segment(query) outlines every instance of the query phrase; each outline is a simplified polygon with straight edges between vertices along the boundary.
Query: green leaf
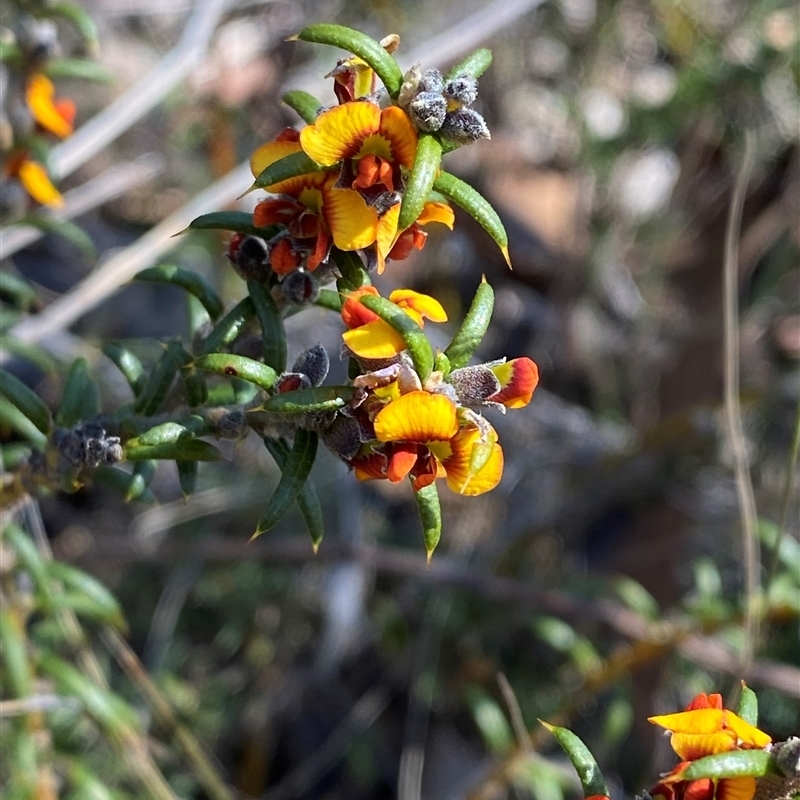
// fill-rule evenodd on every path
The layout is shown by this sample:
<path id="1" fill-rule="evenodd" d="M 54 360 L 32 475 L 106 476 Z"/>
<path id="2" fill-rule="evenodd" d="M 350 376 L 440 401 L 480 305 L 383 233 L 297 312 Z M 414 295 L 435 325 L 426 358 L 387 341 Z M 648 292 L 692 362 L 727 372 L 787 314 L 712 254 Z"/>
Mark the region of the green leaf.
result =
<path id="1" fill-rule="evenodd" d="M 203 305 L 213 322 L 225 311 L 222 301 L 203 277 L 192 271 L 169 265 L 163 265 L 142 270 L 134 276 L 133 281 L 145 281 L 163 283 L 179 287 L 196 297 Z"/>
<path id="2" fill-rule="evenodd" d="M 661 612 L 657 601 L 640 583 L 626 576 L 617 576 L 613 581 L 613 592 L 627 607 L 646 618 L 653 620 L 659 619 Z"/>
<path id="3" fill-rule="evenodd" d="M 475 51 L 453 67 L 444 75 L 443 79 L 446 83 L 462 75 L 468 75 L 474 78 L 479 78 L 488 68 L 492 61 L 492 51 L 486 48 L 481 48 Z"/>
<path id="4" fill-rule="evenodd" d="M 0 63 L 15 62 L 19 61 L 22 57 L 22 53 L 19 47 L 15 41 L 9 41 L 4 37 L 0 37 Z"/>
<path id="5" fill-rule="evenodd" d="M 188 460 L 193 461 L 217 461 L 223 458 L 221 452 L 208 442 L 198 439 L 190 439 L 186 438 L 173 442 L 167 442 L 160 444 L 131 446 L 129 442 L 124 448 L 124 458 L 129 461 L 138 461 L 152 459 L 172 459 L 178 461 Z"/>
<path id="6" fill-rule="evenodd" d="M 141 392 L 137 398 L 134 407 L 136 413 L 146 416 L 150 416 L 156 413 L 160 408 L 167 396 L 180 368 L 165 345 L 164 350 L 154 366 Z"/>
<path id="7" fill-rule="evenodd" d="M 494 291 L 484 277 L 475 294 L 469 310 L 460 328 L 446 349 L 444 354 L 449 362 L 450 370 L 462 368 L 467 365 L 475 351 L 481 343 L 488 329 L 493 311 L 494 303 Z"/>
<path id="8" fill-rule="evenodd" d="M 132 480 L 132 474 L 122 469 L 115 467 L 100 466 L 92 472 L 92 476 L 93 480 L 99 483 L 110 487 L 124 496 L 127 494 Z M 150 489 L 146 488 L 136 499 L 142 502 L 149 503 L 156 503 L 157 499 Z"/>
<path id="9" fill-rule="evenodd" d="M 340 313 L 342 306 L 342 298 L 338 291 L 335 291 L 327 289 L 322 289 L 318 298 L 314 303 L 316 305 L 338 313 Z"/>
<path id="10" fill-rule="evenodd" d="M 92 415 L 84 415 L 84 409 L 87 393 L 96 392 L 96 387 L 91 386 L 92 382 L 89 372 L 89 364 L 85 358 L 80 357 L 73 362 L 68 373 L 59 407 L 55 416 L 55 424 L 61 427 L 70 428 L 75 426 L 82 420 Z"/>
<path id="11" fill-rule="evenodd" d="M 177 469 L 181 491 L 185 500 L 189 498 L 196 490 L 199 464 L 195 461 L 179 461 L 175 461 Z"/>
<path id="12" fill-rule="evenodd" d="M 294 90 L 286 93 L 282 96 L 282 101 L 291 108 L 308 124 L 312 124 L 315 122 L 318 112 L 324 108 L 322 104 L 319 100 L 309 93 L 301 90 Z"/>
<path id="13" fill-rule="evenodd" d="M 577 773 L 583 789 L 584 797 L 590 797 L 596 795 L 609 797 L 609 790 L 594 757 L 580 738 L 567 729 L 550 725 L 544 721 L 539 720 L 554 736 L 570 760 Z"/>
<path id="14" fill-rule="evenodd" d="M 59 561 L 50 561 L 47 565 L 47 571 L 50 578 L 61 582 L 66 590 L 72 594 L 73 598 L 82 596 L 82 600 L 71 606 L 77 613 L 86 615 L 110 625 L 122 631 L 126 630 L 127 626 L 120 606 L 113 594 L 101 583 L 97 579 L 74 567 Z"/>
<path id="15" fill-rule="evenodd" d="M 91 16 L 79 4 L 68 2 L 56 2 L 45 7 L 49 16 L 62 16 L 71 22 L 75 27 L 87 44 L 93 47 L 97 45 L 98 39 L 97 29 Z"/>
<path id="16" fill-rule="evenodd" d="M 34 288 L 24 279 L 7 271 L 0 271 L 0 295 L 3 299 L 7 299 L 11 304 L 23 311 L 31 311 L 36 309 L 39 305 L 38 297 Z"/>
<path id="17" fill-rule="evenodd" d="M 113 82 L 112 76 L 104 66 L 93 60 L 77 58 L 54 58 L 47 61 L 43 69 L 44 74 L 51 79 L 76 79 L 100 82 L 109 84 Z"/>
<path id="18" fill-rule="evenodd" d="M 294 502 L 299 498 L 315 460 L 318 444 L 317 433 L 299 428 L 295 432 L 294 443 L 284 463 L 279 483 L 258 522 L 251 541 L 273 527 L 285 514 Z"/>
<path id="19" fill-rule="evenodd" d="M 293 38 L 308 42 L 334 46 L 356 55 L 368 64 L 381 80 L 392 97 L 396 97 L 402 85 L 403 75 L 396 61 L 378 42 L 365 34 L 345 26 L 330 24 L 315 24 L 306 27 Z"/>
<path id="20" fill-rule="evenodd" d="M 23 342 L 16 339 L 9 335 L 0 335 L 0 350 L 4 350 L 19 358 L 25 359 L 46 373 L 51 374 L 58 372 L 58 362 L 46 351 L 37 345 L 27 342 Z"/>
<path id="21" fill-rule="evenodd" d="M 131 728 L 138 726 L 138 719 L 134 710 L 112 692 L 96 685 L 87 677 L 65 661 L 47 652 L 41 652 L 39 656 L 39 667 L 54 681 L 58 693 L 78 698 L 83 704 L 87 712 L 99 723 L 102 728 L 113 735 L 121 735 Z"/>
<path id="22" fill-rule="evenodd" d="M 248 281 L 247 288 L 262 330 L 262 348 L 265 364 L 273 368 L 278 374 L 286 370 L 287 348 L 284 324 L 280 316 L 280 312 L 275 301 L 267 288 L 262 284 L 256 281 Z"/>
<path id="23" fill-rule="evenodd" d="M 16 468 L 32 454 L 32 448 L 26 444 L 19 442 L 13 442 L 6 444 L 0 445 L 0 471 L 11 471 Z"/>
<path id="24" fill-rule="evenodd" d="M 15 432 L 39 449 L 44 449 L 47 443 L 47 438 L 34 424 L 30 419 L 4 396 L 0 393 L 0 427 L 5 427 Z"/>
<path id="25" fill-rule="evenodd" d="M 156 462 L 151 460 L 144 460 L 135 463 L 130 482 L 125 493 L 124 499 L 126 503 L 142 497 L 155 475 L 156 469 Z"/>
<path id="26" fill-rule="evenodd" d="M 52 596 L 49 578 L 46 566 L 38 549 L 29 535 L 14 523 L 10 523 L 3 529 L 3 536 L 14 550 L 21 566 L 26 570 L 35 588 L 46 611 L 52 606 Z"/>
<path id="27" fill-rule="evenodd" d="M 311 538 L 313 551 L 316 553 L 324 536 L 324 521 L 320 501 L 314 486 L 310 481 L 306 481 L 297 498 L 297 504 L 305 521 Z M 290 449 L 284 440 L 276 440 L 265 438 L 264 442 L 266 447 L 276 462 L 279 468 L 283 470 L 289 455 Z"/>
<path id="28" fill-rule="evenodd" d="M 423 383 L 427 380 L 433 368 L 434 360 L 433 350 L 422 328 L 401 308 L 387 299 L 378 296 L 366 295 L 358 299 L 368 309 L 376 314 L 398 332 L 405 342 L 408 353 L 411 358 L 418 376 Z"/>
<path id="29" fill-rule="evenodd" d="M 277 394 L 268 399 L 263 405 L 261 410 L 274 413 L 285 413 L 294 414 L 336 410 L 342 408 L 350 402 L 355 394 L 355 389 L 350 386 L 324 386 L 322 387 L 306 388 Z"/>
<path id="30" fill-rule="evenodd" d="M 79 249 L 83 257 L 87 259 L 94 259 L 96 255 L 96 249 L 93 242 L 83 229 L 68 220 L 55 218 L 44 213 L 30 213 L 21 218 L 18 222 L 22 225 L 28 225 L 48 234 L 52 234 L 62 237 Z"/>
<path id="31" fill-rule="evenodd" d="M 439 542 L 442 528 L 442 522 L 440 502 L 437 486 L 434 482 L 415 492 L 415 498 L 423 529 L 423 536 L 428 562 Z"/>
<path id="32" fill-rule="evenodd" d="M 105 782 L 92 772 L 77 758 L 69 762 L 67 774 L 71 790 L 64 800 L 119 800 L 116 794 L 112 794 Z"/>
<path id="33" fill-rule="evenodd" d="M 12 374 L 0 368 L 0 393 L 16 407 L 42 434 L 48 434 L 53 426 L 49 409 L 30 388 Z"/>
<path id="34" fill-rule="evenodd" d="M 743 750 L 727 752 L 704 757 L 694 761 L 681 774 L 682 779 L 688 781 L 704 778 L 727 778 L 751 776 L 756 777 L 762 777 L 775 770 L 771 754 L 763 750 Z"/>
<path id="35" fill-rule="evenodd" d="M 169 421 L 153 427 L 132 439 L 128 440 L 127 445 L 134 447 L 158 445 L 172 443 L 198 435 L 204 435 L 207 431 L 207 426 L 200 416 L 188 418 L 184 421 Z"/>
<path id="36" fill-rule="evenodd" d="M 25 698 L 33 693 L 33 678 L 30 667 L 24 626 L 18 614 L 8 607 L 0 607 L 0 652 L 4 666 L 3 677 L 15 698 Z"/>
<path id="37" fill-rule="evenodd" d="M 187 230 L 222 230 L 252 235 L 266 239 L 270 239 L 280 230 L 279 226 L 260 227 L 253 225 L 253 218 L 252 213 L 237 211 L 218 211 L 208 213 L 194 219 L 189 225 Z"/>
<path id="38" fill-rule="evenodd" d="M 469 213 L 489 234 L 498 245 L 509 267 L 511 266 L 510 257 L 508 251 L 508 237 L 502 222 L 491 204 L 471 186 L 453 175 L 441 170 L 433 185 L 434 189 Z"/>
<path id="39" fill-rule="evenodd" d="M 408 177 L 398 220 L 398 231 L 403 231 L 416 221 L 420 215 L 432 189 L 441 165 L 442 151 L 442 145 L 437 137 L 429 133 L 422 133 L 419 137 L 414 164 Z"/>
<path id="40" fill-rule="evenodd" d="M 200 356 L 192 363 L 195 368 L 212 372 L 221 375 L 231 377 L 237 377 L 252 383 L 267 391 L 272 387 L 277 377 L 275 370 L 265 364 L 246 357 L 229 354 L 212 353 Z"/>
<path id="41" fill-rule="evenodd" d="M 129 350 L 116 343 L 108 342 L 102 345 L 102 352 L 115 364 L 127 381 L 136 395 L 140 393 L 147 380 L 144 368 L 139 359 Z"/>
<path id="42" fill-rule="evenodd" d="M 341 293 L 355 290 L 371 284 L 369 276 L 359 256 L 354 251 L 343 251 L 333 247 L 331 253 L 331 258 L 341 273 L 341 277 L 337 282 L 337 288 Z"/>
<path id="43" fill-rule="evenodd" d="M 490 696 L 480 689 L 470 687 L 467 697 L 474 720 L 487 746 L 493 753 L 498 755 L 506 753 L 512 748 L 514 737 L 510 726 L 498 703 Z"/>
<path id="44" fill-rule="evenodd" d="M 203 343 L 200 352 L 203 354 L 219 352 L 234 341 L 241 331 L 246 322 L 255 315 L 256 309 L 252 300 L 249 296 L 244 298 L 235 306 L 220 320 Z"/>
<path id="45" fill-rule="evenodd" d="M 741 693 L 737 710 L 737 715 L 753 726 L 757 728 L 758 720 L 758 700 L 756 694 L 742 680 Z"/>
<path id="46" fill-rule="evenodd" d="M 256 178 L 253 185 L 254 188 L 266 188 L 285 180 L 322 171 L 326 168 L 317 164 L 302 151 L 300 151 L 286 156 L 274 162 L 259 174 Z"/>

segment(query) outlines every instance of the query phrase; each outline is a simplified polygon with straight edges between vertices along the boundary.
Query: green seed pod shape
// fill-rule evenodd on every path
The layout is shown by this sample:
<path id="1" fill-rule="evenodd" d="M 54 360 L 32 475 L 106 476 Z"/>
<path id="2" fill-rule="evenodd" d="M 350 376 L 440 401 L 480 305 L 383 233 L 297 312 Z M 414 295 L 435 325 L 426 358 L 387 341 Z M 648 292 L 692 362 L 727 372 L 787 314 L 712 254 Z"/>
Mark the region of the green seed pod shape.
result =
<path id="1" fill-rule="evenodd" d="M 701 758 L 694 761 L 680 774 L 683 780 L 690 781 L 705 778 L 712 778 L 716 779 L 752 776 L 761 777 L 773 770 L 774 762 L 771 753 L 761 750 L 741 750 L 721 753 Z"/>
<path id="2" fill-rule="evenodd" d="M 434 186 L 440 168 L 442 155 L 442 147 L 440 141 L 433 134 L 423 133 L 419 138 L 414 164 L 409 175 L 401 206 L 398 222 L 398 231 L 406 230 L 420 215 L 431 191 Z"/>
<path id="3" fill-rule="evenodd" d="M 508 251 L 508 238 L 504 227 L 497 213 L 488 201 L 473 188 L 463 181 L 443 170 L 434 181 L 433 188 L 458 205 L 470 214 L 487 232 L 498 245 L 509 267 L 511 263 Z"/>
<path id="4" fill-rule="evenodd" d="M 303 29 L 292 39 L 298 39 L 303 41 L 334 46 L 352 53 L 360 58 L 370 66 L 381 80 L 392 97 L 396 97 L 402 84 L 403 77 L 400 69 L 393 57 L 375 40 L 365 34 L 348 27 L 330 24 L 314 24 Z"/>
<path id="5" fill-rule="evenodd" d="M 577 773 L 583 789 L 584 797 L 589 797 L 597 795 L 609 797 L 609 790 L 594 757 L 582 740 L 573 733 L 567 729 L 550 725 L 544 721 L 539 720 L 554 736 L 570 760 Z"/>
<path id="6" fill-rule="evenodd" d="M 494 291 L 484 277 L 476 292 L 469 310 L 460 328 L 447 348 L 444 354 L 449 361 L 450 370 L 459 369 L 467 365 L 470 359 L 486 334 L 492 315 L 494 303 Z"/>
<path id="7" fill-rule="evenodd" d="M 271 388 L 277 376 L 275 370 L 265 364 L 243 356 L 219 353 L 201 355 L 193 361 L 193 365 L 196 369 L 208 371 L 228 377 L 237 377 L 252 383 L 266 390 Z"/>

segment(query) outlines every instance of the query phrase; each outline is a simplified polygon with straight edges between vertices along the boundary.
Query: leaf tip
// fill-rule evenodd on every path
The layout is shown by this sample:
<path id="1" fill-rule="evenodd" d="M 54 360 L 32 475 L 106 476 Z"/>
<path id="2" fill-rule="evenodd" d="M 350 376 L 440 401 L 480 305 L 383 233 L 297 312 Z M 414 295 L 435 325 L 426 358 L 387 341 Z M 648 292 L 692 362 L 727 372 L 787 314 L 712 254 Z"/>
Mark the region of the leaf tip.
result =
<path id="1" fill-rule="evenodd" d="M 300 40 L 301 32 L 297 33 L 285 38 L 284 41 L 287 42 L 294 42 Z"/>
<path id="2" fill-rule="evenodd" d="M 537 721 L 545 727 L 548 731 L 553 732 L 555 728 L 556 727 L 539 718 L 537 718 Z"/>
<path id="3" fill-rule="evenodd" d="M 312 542 L 312 550 L 315 557 L 318 553 L 321 541 L 315 541 L 317 542 Z"/>
<path id="4" fill-rule="evenodd" d="M 501 245 L 500 248 L 504 258 L 510 270 L 513 270 L 512 262 L 511 261 L 508 246 L 504 245 Z"/>

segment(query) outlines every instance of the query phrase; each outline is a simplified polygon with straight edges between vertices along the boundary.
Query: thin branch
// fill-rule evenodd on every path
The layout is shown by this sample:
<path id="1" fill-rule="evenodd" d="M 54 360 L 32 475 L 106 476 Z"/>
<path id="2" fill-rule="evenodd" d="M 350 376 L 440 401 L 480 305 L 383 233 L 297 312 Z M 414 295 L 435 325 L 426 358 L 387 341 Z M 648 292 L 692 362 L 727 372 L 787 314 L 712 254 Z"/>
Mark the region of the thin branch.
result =
<path id="1" fill-rule="evenodd" d="M 233 201 L 252 180 L 249 163 L 243 163 L 138 239 L 133 245 L 114 255 L 84 280 L 37 315 L 29 316 L 9 330 L 9 336 L 26 343 L 38 343 L 71 324 L 105 300 L 134 275 L 177 245 L 180 241 L 172 238 L 186 228 L 195 216 Z M 0 353 L 0 362 L 7 357 L 7 353 Z"/>
<path id="2" fill-rule="evenodd" d="M 498 685 L 508 708 L 509 714 L 513 729 L 517 738 L 518 745 L 521 750 L 527 754 L 533 753 L 533 744 L 529 733 L 525 725 L 520 706 L 516 696 L 512 687 L 506 676 L 503 672 L 498 672 L 497 677 Z"/>
<path id="3" fill-rule="evenodd" d="M 746 676 L 757 646 L 759 627 L 760 559 L 757 537 L 757 513 L 753 488 L 749 472 L 747 445 L 743 428 L 739 392 L 739 368 L 738 249 L 741 221 L 747 186 L 754 162 L 756 141 L 754 132 L 748 130 L 745 135 L 745 152 L 737 175 L 730 205 L 726 229 L 723 292 L 724 320 L 724 396 L 727 433 L 734 462 L 735 477 L 741 517 L 744 567 L 745 599 L 745 640 L 739 656 L 739 666 L 742 674 Z"/>
<path id="4" fill-rule="evenodd" d="M 69 220 L 79 216 L 145 183 L 155 176 L 163 167 L 163 157 L 154 153 L 146 154 L 127 164 L 115 165 L 98 176 L 64 194 L 64 207 L 52 211 L 44 209 L 37 213 L 45 219 L 60 220 Z M 0 254 L 5 259 L 40 238 L 45 232 L 39 228 L 28 225 L 15 225 L 0 229 Z"/>

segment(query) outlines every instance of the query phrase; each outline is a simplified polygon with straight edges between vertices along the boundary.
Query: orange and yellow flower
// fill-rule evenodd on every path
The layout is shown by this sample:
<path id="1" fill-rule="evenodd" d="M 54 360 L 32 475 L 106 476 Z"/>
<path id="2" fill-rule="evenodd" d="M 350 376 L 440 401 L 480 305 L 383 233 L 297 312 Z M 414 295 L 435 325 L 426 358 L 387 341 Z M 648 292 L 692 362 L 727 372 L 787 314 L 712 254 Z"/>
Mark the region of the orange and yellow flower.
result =
<path id="1" fill-rule="evenodd" d="M 498 364 L 489 365 L 489 367 L 499 381 L 501 388 L 499 392 L 486 399 L 490 402 L 500 403 L 508 408 L 521 408 L 528 404 L 539 381 L 539 373 L 537 364 L 527 357 L 522 357 Z"/>
<path id="2" fill-rule="evenodd" d="M 350 293 L 345 299 L 342 308 L 342 319 L 349 330 L 343 334 L 344 343 L 352 353 L 361 358 L 375 360 L 380 360 L 394 357 L 406 348 L 404 340 L 396 330 L 360 302 L 360 298 L 366 295 L 379 296 L 378 290 L 372 286 L 367 286 Z M 390 294 L 389 300 L 397 305 L 422 327 L 426 318 L 434 322 L 447 322 L 447 315 L 440 303 L 431 297 L 408 289 L 397 289 Z"/>
<path id="3" fill-rule="evenodd" d="M 375 417 L 373 423 L 377 441 L 386 446 L 381 449 L 369 451 L 350 461 L 359 480 L 384 478 L 396 483 L 410 475 L 415 492 L 442 476 L 452 491 L 462 495 L 473 496 L 488 492 L 498 484 L 503 472 L 503 453 L 494 430 L 488 423 L 481 424 L 461 414 L 457 405 L 445 395 L 423 391 L 411 391 L 386 404 Z"/>
<path id="4" fill-rule="evenodd" d="M 706 778 L 687 782 L 681 775 L 692 761 L 708 756 L 737 750 L 762 749 L 771 743 L 771 737 L 723 706 L 721 695 L 701 693 L 692 700 L 683 712 L 650 717 L 649 721 L 670 731 L 670 744 L 682 761 L 649 793 L 658 800 L 752 800 L 756 789 L 756 781 L 752 776 L 717 779 Z"/>

